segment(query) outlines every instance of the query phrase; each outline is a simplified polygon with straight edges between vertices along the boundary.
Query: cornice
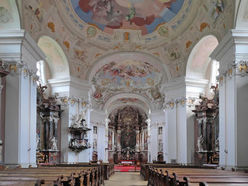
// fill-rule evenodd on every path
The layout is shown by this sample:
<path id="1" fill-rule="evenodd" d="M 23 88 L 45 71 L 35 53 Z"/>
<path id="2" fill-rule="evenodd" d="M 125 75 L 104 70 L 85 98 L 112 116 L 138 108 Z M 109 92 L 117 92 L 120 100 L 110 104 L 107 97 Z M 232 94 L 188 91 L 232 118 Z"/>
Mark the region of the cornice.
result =
<path id="1" fill-rule="evenodd" d="M 208 85 L 209 81 L 208 79 L 197 79 L 189 78 L 185 78 L 186 87 L 187 86 L 202 88 L 205 88 L 206 85 Z"/>
<path id="2" fill-rule="evenodd" d="M 238 45 L 248 45 L 248 30 L 238 30 L 235 29 L 231 30 L 227 33 L 219 44 L 216 48 L 212 53 L 210 56 L 213 60 L 214 59 L 218 61 L 222 61 L 221 60 L 225 55 L 225 54 L 229 52 L 229 51 L 232 47 L 236 47 Z M 234 56 L 235 58 L 235 55 Z"/>
<path id="3" fill-rule="evenodd" d="M 68 77 L 55 79 L 50 79 L 48 80 L 49 84 L 50 84 L 54 87 L 68 86 L 72 86 L 72 87 L 80 89 L 85 89 L 83 90 L 87 89 L 89 91 L 91 89 L 91 85 L 88 83 L 89 82 L 72 76 Z"/>
<path id="4" fill-rule="evenodd" d="M 3 30 L 1 31 L 0 32 L 0 47 L 3 46 L 4 48 L 0 53 L 0 55 L 3 61 L 13 63 L 24 63 L 34 71 L 36 71 L 36 62 L 45 59 L 45 55 L 44 54 L 33 39 L 32 38 L 25 30 Z"/>
<path id="5" fill-rule="evenodd" d="M 185 87 L 185 78 L 186 77 L 183 76 L 179 77 L 168 82 L 163 84 L 162 86 L 161 84 L 162 90 L 163 92 L 167 90 L 175 89 L 183 87 Z"/>

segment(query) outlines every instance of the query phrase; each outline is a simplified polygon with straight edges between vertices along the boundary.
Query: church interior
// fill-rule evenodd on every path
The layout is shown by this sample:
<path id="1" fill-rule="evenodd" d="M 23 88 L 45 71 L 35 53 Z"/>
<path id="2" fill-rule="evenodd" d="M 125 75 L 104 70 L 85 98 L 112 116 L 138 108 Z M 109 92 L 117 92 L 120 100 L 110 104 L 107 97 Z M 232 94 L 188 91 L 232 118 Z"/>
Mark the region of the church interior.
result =
<path id="1" fill-rule="evenodd" d="M 119 185 L 176 186 L 215 186 L 219 185 L 234 186 L 248 185 L 248 145 L 247 141 L 248 127 L 247 121 L 248 109 L 248 0 L 242 0 L 20 0 L 0 0 L 0 185 L 63 185 L 98 186 L 102 185 L 113 186 Z"/>

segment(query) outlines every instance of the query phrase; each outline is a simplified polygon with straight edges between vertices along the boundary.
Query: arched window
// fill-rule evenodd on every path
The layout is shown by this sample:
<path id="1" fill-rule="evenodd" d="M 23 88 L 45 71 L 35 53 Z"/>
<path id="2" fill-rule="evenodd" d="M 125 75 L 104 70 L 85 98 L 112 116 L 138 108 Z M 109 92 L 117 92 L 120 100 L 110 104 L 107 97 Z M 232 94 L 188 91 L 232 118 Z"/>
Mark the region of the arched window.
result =
<path id="1" fill-rule="evenodd" d="M 212 85 L 216 85 L 217 84 L 216 77 L 218 76 L 218 72 L 219 64 L 217 61 L 211 59 L 210 56 L 211 54 L 217 46 L 218 45 L 218 41 L 216 37 L 212 35 L 209 35 L 204 37 L 195 45 L 189 57 L 186 70 L 186 78 L 187 78 L 191 80 L 201 82 L 206 84 L 204 92 L 198 92 L 200 93 L 204 93 L 206 96 L 211 97 L 211 91 L 210 89 Z"/>
<path id="2" fill-rule="evenodd" d="M 39 60 L 36 64 L 37 69 L 37 73 L 36 74 L 39 78 L 38 84 L 45 85 L 47 82 L 45 71 L 45 63 L 42 59 L 40 62 Z"/>
<path id="3" fill-rule="evenodd" d="M 43 36 L 39 39 L 38 43 L 38 47 L 39 46 L 46 56 L 46 61 L 40 62 L 39 62 L 37 67 L 40 68 L 41 78 L 45 82 L 46 80 L 53 79 L 59 79 L 67 77 L 69 77 L 69 67 L 67 59 L 62 49 L 56 41 L 51 38 L 47 36 Z"/>

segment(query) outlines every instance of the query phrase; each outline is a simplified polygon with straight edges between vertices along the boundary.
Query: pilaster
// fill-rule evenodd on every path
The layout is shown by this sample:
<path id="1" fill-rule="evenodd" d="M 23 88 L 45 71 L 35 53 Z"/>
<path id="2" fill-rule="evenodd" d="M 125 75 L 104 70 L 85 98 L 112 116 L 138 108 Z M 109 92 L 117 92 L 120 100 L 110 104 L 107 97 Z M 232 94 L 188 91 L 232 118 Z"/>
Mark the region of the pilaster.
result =
<path id="1" fill-rule="evenodd" d="M 220 102 L 219 104 L 220 108 L 220 127 L 219 132 L 220 154 L 220 166 L 229 167 L 237 167 L 248 166 L 248 161 L 246 157 L 248 156 L 248 144 L 245 143 L 248 129 L 247 122 L 247 111 L 248 107 L 247 103 L 248 97 L 248 75 L 247 77 L 248 69 L 248 30 L 231 30 L 224 38 L 217 48 L 214 51 L 211 55 L 211 58 L 216 60 L 220 62 L 220 71 L 219 82 L 220 86 L 219 90 Z"/>
<path id="2" fill-rule="evenodd" d="M 167 97 L 166 96 L 165 106 L 164 104 L 166 115 L 166 123 L 168 123 L 168 161 L 171 162 L 175 161 L 178 163 L 187 163 L 187 138 L 186 107 L 186 86 L 185 79 L 186 78 L 182 77 L 170 82 L 162 88 L 164 88 L 164 93 Z"/>
<path id="3" fill-rule="evenodd" d="M 28 33 L 23 30 L 4 30 L 0 32 L 0 57 L 3 62 L 5 67 L 9 70 L 9 74 L 6 78 L 6 102 L 5 125 L 5 164 L 18 164 L 22 166 L 36 165 L 36 96 L 37 98 L 36 89 L 36 82 L 38 79 L 36 75 L 36 63 L 46 57 L 38 47 L 34 40 L 30 37 Z"/>

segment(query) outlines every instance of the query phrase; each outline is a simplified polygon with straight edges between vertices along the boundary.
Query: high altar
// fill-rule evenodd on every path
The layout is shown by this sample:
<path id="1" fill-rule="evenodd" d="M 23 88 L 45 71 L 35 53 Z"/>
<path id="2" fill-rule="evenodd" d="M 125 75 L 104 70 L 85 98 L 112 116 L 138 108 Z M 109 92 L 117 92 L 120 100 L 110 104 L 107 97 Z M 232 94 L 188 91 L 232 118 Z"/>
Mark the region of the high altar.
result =
<path id="1" fill-rule="evenodd" d="M 136 108 L 128 106 L 111 113 L 109 118 L 110 120 L 108 134 L 108 142 L 109 162 L 120 163 L 125 161 L 140 162 L 147 162 L 147 153 L 148 149 L 147 142 L 148 135 L 146 119 L 147 119 L 147 116 Z"/>

